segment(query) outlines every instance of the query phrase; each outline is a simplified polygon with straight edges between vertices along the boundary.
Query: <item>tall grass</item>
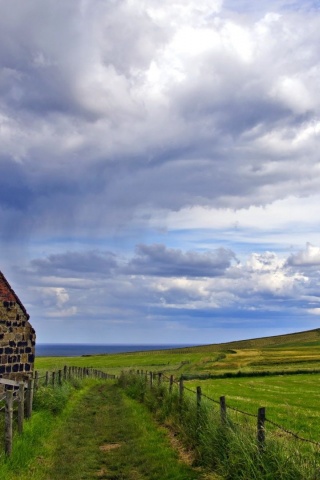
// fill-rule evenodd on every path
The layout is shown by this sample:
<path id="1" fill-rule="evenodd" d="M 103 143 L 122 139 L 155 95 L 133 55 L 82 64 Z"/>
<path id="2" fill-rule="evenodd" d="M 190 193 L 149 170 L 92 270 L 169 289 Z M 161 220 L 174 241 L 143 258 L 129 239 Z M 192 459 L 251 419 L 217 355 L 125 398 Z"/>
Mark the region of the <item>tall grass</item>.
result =
<path id="1" fill-rule="evenodd" d="M 193 451 L 195 464 L 216 472 L 228 480 L 248 479 L 307 480 L 313 480 L 320 479 L 320 451 L 311 445 L 310 447 L 288 438 L 276 436 L 273 432 L 268 432 L 266 442 L 263 448 L 257 444 L 255 420 L 245 420 L 238 423 L 227 419 L 226 424 L 221 421 L 219 407 L 203 397 L 199 408 L 194 397 L 185 392 L 181 401 L 177 387 L 170 394 L 167 383 L 154 384 L 151 390 L 145 377 L 128 373 L 120 375 L 119 382 L 129 396 L 143 402 L 154 414 L 157 419 L 174 430 L 185 447 Z"/>
<path id="2" fill-rule="evenodd" d="M 10 457 L 6 456 L 2 447 L 0 450 L 0 479 L 13 480 L 32 479 L 37 480 L 40 474 L 37 469 L 31 466 L 38 457 L 40 465 L 48 454 L 47 440 L 52 433 L 57 427 L 68 415 L 69 410 L 76 404 L 90 387 L 98 381 L 91 379 L 86 379 L 80 385 L 77 379 L 70 379 L 70 381 L 62 383 L 62 386 L 42 386 L 35 391 L 32 418 L 24 422 L 24 429 L 22 434 L 18 436 L 16 421 L 14 416 L 15 423 L 13 443 L 13 451 Z"/>

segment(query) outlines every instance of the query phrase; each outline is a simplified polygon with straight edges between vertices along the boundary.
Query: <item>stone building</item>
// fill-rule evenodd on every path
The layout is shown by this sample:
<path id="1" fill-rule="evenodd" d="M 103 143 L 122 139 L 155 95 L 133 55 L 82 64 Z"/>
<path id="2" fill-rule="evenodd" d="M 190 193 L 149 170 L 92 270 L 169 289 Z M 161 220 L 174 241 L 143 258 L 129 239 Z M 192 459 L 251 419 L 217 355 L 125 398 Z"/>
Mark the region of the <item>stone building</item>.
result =
<path id="1" fill-rule="evenodd" d="M 35 342 L 36 336 L 34 330 L 29 322 L 29 316 L 25 308 L 16 294 L 2 273 L 0 271 L 0 378 L 4 378 L 18 380 L 27 379 L 33 371 L 35 352 Z"/>

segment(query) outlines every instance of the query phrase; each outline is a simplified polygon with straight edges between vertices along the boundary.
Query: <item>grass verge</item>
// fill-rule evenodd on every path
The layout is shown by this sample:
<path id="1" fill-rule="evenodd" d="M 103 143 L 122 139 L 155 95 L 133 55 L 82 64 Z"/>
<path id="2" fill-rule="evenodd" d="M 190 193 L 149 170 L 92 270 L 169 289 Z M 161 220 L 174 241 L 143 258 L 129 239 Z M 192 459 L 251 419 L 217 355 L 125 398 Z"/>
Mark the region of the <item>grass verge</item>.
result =
<path id="1" fill-rule="evenodd" d="M 267 439 L 263 448 L 259 447 L 256 440 L 256 420 L 246 421 L 240 424 L 228 419 L 225 425 L 221 422 L 219 410 L 203 399 L 198 409 L 194 398 L 186 395 L 180 400 L 177 388 L 170 395 L 167 385 L 161 384 L 154 384 L 151 390 L 143 377 L 132 374 L 124 374 L 119 380 L 120 384 L 130 396 L 145 403 L 160 422 L 169 423 L 176 431 L 186 446 L 194 451 L 196 463 L 207 468 L 215 471 L 228 480 L 250 479 L 261 480 L 267 479 L 288 480 L 315 480 L 320 479 L 320 454 L 319 449 L 279 436 L 268 434 Z"/>
<path id="2" fill-rule="evenodd" d="M 62 424 L 85 393 L 91 386 L 93 380 L 86 380 L 81 386 L 77 384 L 77 388 L 71 383 L 65 383 L 62 388 L 56 389 L 55 395 L 52 395 L 52 389 L 48 387 L 46 396 L 40 388 L 40 393 L 35 395 L 34 409 L 32 418 L 24 423 L 24 430 L 22 435 L 14 434 L 13 451 L 10 457 L 6 457 L 2 449 L 0 456 L 0 478 L 8 480 L 37 480 L 42 477 L 39 474 L 39 468 L 46 457 L 50 455 L 50 446 L 48 440 L 57 427 Z"/>
<path id="3" fill-rule="evenodd" d="M 145 407 L 134 400 L 127 397 L 122 390 L 113 382 L 88 379 L 75 388 L 69 384 L 53 389 L 49 386 L 38 391 L 35 400 L 35 410 L 31 420 L 25 423 L 24 433 L 14 439 L 14 447 L 12 456 L 6 459 L 4 455 L 0 457 L 0 477 L 9 480 L 86 480 L 99 478 L 113 480 L 197 480 L 203 477 L 199 471 L 179 461 L 178 454 L 171 446 L 165 430 L 156 425 L 151 415 Z"/>
<path id="4" fill-rule="evenodd" d="M 200 473 L 178 461 L 178 456 L 173 450 L 164 432 L 155 425 L 150 414 L 144 407 L 133 400 L 126 397 L 118 387 L 109 383 L 101 383 L 94 386 L 86 392 L 49 439 L 46 458 L 38 469 L 37 480 L 86 480 L 99 478 L 113 480 L 196 480 L 201 478 Z"/>

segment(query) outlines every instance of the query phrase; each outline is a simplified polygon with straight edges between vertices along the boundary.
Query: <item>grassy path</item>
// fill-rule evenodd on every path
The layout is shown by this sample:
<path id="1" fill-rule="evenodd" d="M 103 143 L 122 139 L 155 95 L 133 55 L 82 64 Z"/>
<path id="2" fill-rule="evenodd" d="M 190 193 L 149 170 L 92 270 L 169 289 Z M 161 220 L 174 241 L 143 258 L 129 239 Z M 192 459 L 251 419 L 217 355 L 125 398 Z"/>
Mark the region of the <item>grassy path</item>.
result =
<path id="1" fill-rule="evenodd" d="M 57 431 L 51 441 L 51 458 L 47 459 L 41 466 L 42 474 L 40 478 L 47 480 L 85 480 L 96 479 L 121 480 L 194 480 L 202 478 L 201 473 L 179 462 L 177 455 L 172 449 L 164 431 L 155 425 L 150 415 L 143 406 L 124 396 L 120 389 L 113 385 L 101 384 L 94 386 L 92 390 L 86 393 Z"/>

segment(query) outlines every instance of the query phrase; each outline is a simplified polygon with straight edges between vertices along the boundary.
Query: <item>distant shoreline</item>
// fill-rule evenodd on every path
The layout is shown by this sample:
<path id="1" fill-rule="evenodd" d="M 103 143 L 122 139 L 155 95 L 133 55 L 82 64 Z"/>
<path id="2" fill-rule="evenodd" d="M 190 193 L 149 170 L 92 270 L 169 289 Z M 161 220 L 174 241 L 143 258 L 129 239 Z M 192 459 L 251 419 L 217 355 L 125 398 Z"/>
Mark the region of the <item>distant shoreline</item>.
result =
<path id="1" fill-rule="evenodd" d="M 138 344 L 140 345 L 118 344 L 108 344 L 110 345 L 102 344 L 101 345 L 95 344 L 44 344 L 36 344 L 36 356 L 41 357 L 75 357 L 87 355 L 112 354 L 119 353 L 125 353 L 141 351 L 162 350 L 195 346 L 190 344 L 175 344 L 163 345 L 165 344 L 156 345 Z"/>

